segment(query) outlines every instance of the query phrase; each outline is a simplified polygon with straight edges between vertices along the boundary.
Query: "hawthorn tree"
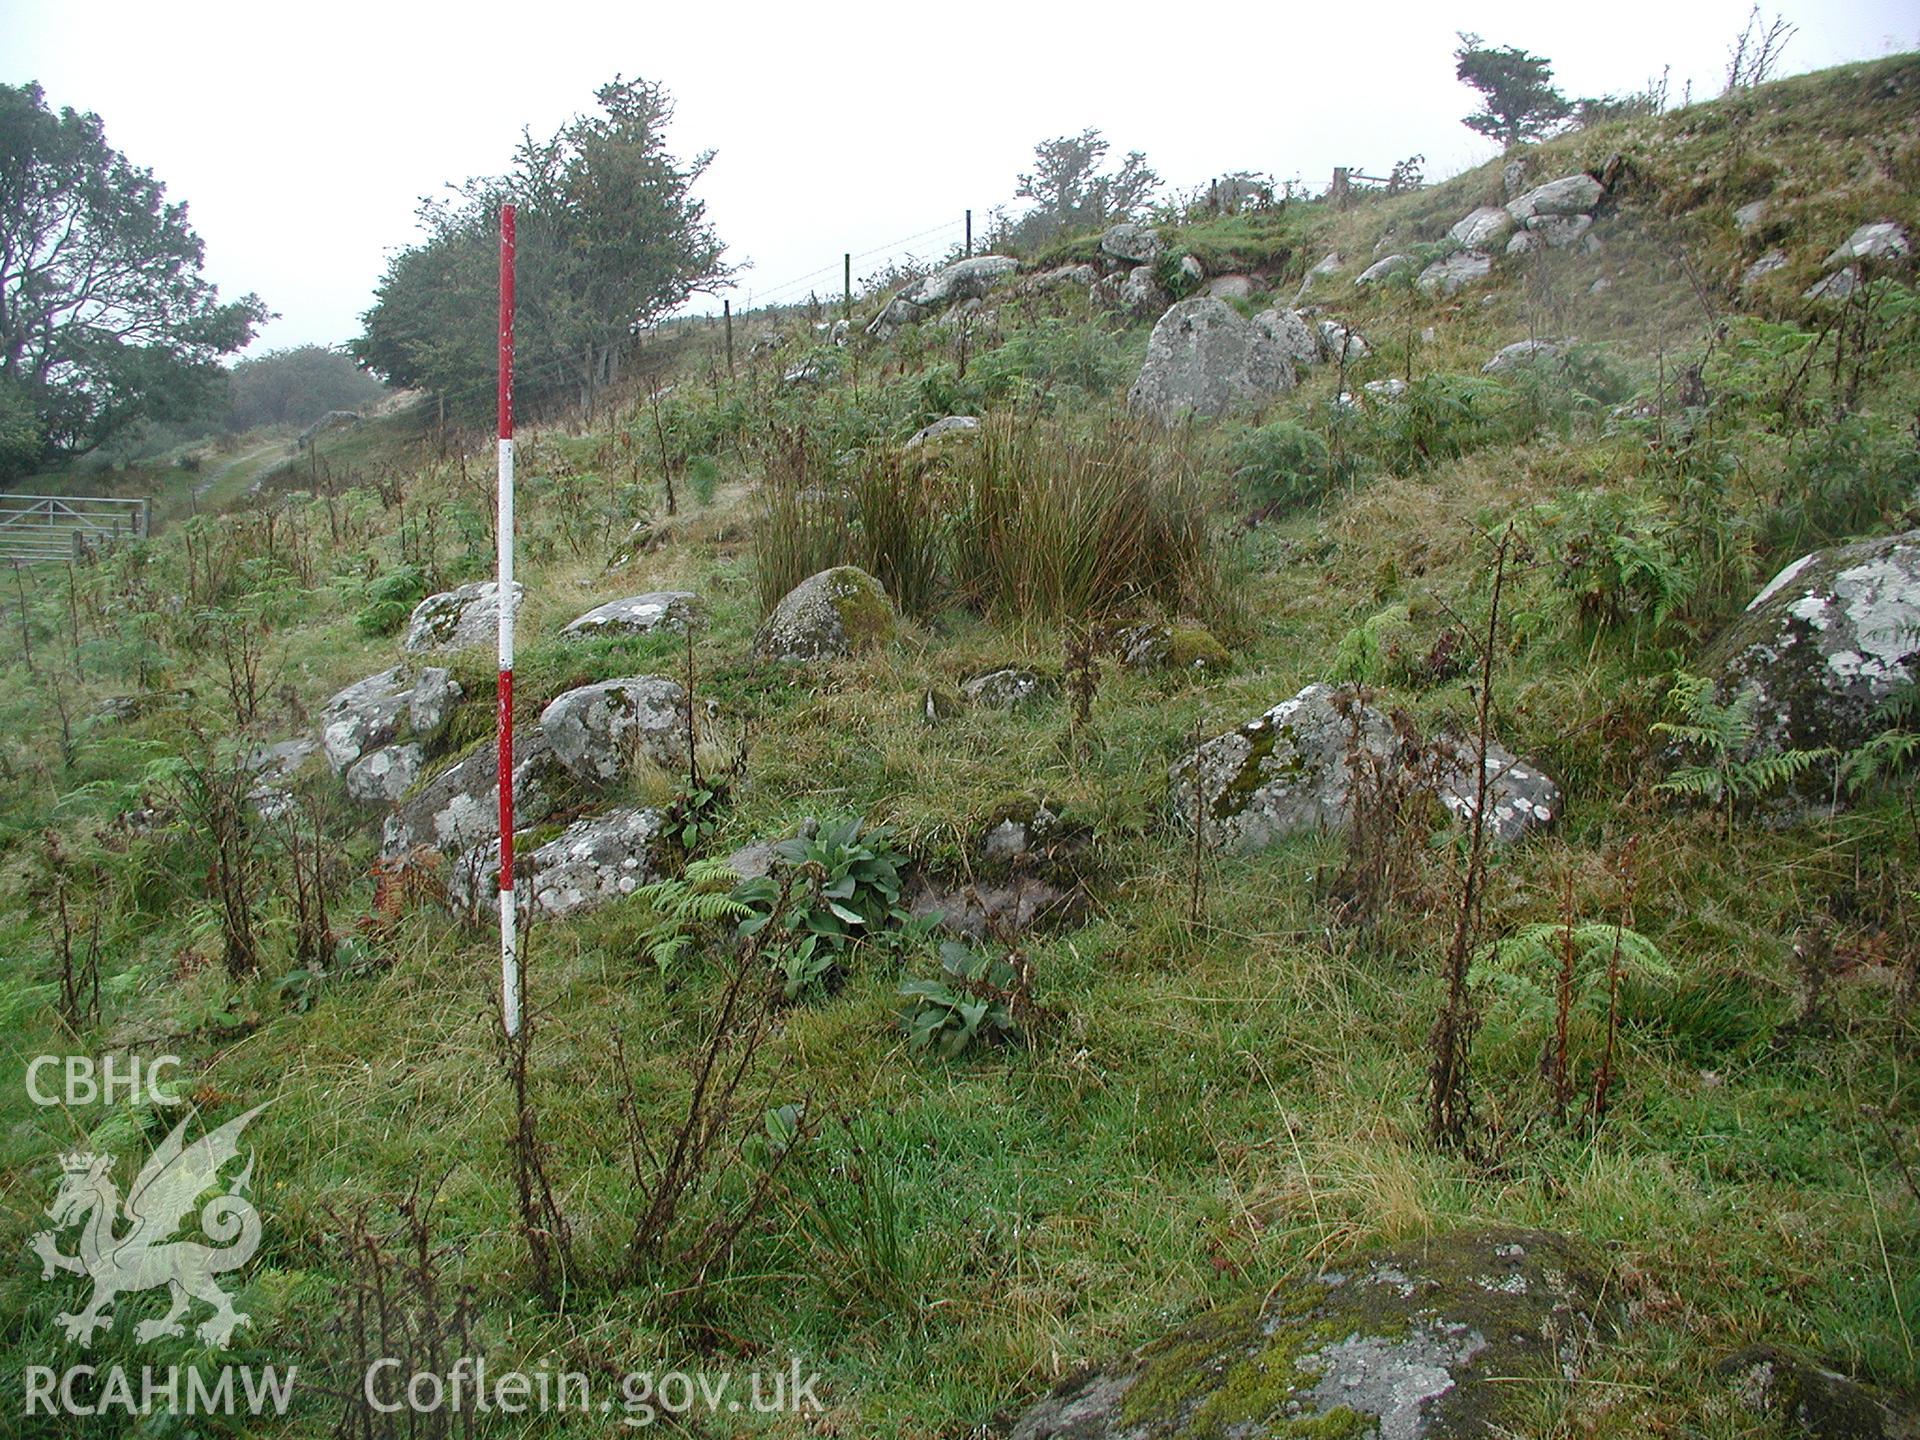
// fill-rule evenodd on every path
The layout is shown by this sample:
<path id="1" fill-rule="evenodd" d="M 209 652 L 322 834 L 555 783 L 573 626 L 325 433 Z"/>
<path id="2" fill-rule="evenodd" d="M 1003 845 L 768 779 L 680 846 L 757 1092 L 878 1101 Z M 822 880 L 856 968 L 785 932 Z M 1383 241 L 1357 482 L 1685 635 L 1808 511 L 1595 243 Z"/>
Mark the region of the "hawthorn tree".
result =
<path id="1" fill-rule="evenodd" d="M 1478 35 L 1460 31 L 1455 55 L 1457 79 L 1482 93 L 1483 108 L 1463 118 L 1465 126 L 1510 148 L 1521 141 L 1540 138 L 1571 114 L 1571 105 L 1553 85 L 1551 61 L 1512 46 L 1488 47 Z"/>
<path id="2" fill-rule="evenodd" d="M 1045 140 L 1036 145 L 1034 170 L 1017 176 L 1016 197 L 1034 202 L 1015 228 L 1016 239 L 1029 243 L 1042 243 L 1067 230 L 1092 228 L 1133 217 L 1145 207 L 1162 182 L 1141 151 L 1129 152 L 1117 171 L 1100 173 L 1110 145 L 1098 129 L 1088 128 L 1077 135 Z"/>
<path id="3" fill-rule="evenodd" d="M 478 411 L 494 384 L 498 213 L 503 202 L 517 205 L 516 355 L 521 392 L 535 397 L 573 388 L 584 407 L 614 378 L 636 331 L 660 319 L 695 293 L 711 292 L 730 281 L 722 245 L 692 191 L 713 158 L 710 150 L 683 164 L 667 150 L 664 131 L 674 115 L 670 94 L 656 82 L 616 79 L 596 92 L 600 112 L 577 117 L 546 141 L 524 134 L 509 174 L 468 180 L 449 198 L 423 200 L 417 215 L 427 238 L 393 256 L 352 350 L 360 362 L 398 384 L 428 389 L 457 410 Z"/>
<path id="4" fill-rule="evenodd" d="M 242 348 L 269 314 L 257 295 L 224 304 L 202 274 L 203 244 L 188 224 L 186 205 L 166 203 L 164 184 L 108 144 L 100 116 L 67 108 L 51 112 L 39 85 L 0 86 L 0 387 L 8 414 L 32 413 L 35 437 L 4 447 L 15 471 L 41 461 L 81 455 L 142 422 L 191 419 L 218 407 L 225 394 L 218 358 Z"/>

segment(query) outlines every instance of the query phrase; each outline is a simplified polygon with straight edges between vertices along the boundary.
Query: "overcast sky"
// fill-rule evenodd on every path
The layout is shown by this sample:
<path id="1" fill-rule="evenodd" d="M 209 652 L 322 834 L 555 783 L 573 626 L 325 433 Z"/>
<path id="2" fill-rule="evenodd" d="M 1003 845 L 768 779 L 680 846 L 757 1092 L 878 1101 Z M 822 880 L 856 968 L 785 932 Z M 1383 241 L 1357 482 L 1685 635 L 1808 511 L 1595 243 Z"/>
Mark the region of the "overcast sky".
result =
<path id="1" fill-rule="evenodd" d="M 1037 140 L 1098 126 L 1121 152 L 1138 147 L 1169 184 L 1187 187 L 1241 168 L 1323 185 L 1335 164 L 1381 174 L 1398 158 L 1422 151 L 1434 179 L 1489 157 L 1494 149 L 1458 123 L 1475 98 L 1451 76 L 1455 30 L 1550 56 L 1569 96 L 1636 90 L 1670 64 L 1675 101 L 1691 77 L 1696 97 L 1718 92 L 1729 42 L 1744 24 L 1749 0 L 1615 0 L 1600 6 L 1508 3 L 1235 4 L 1075 5 L 1065 14 L 1043 4 L 872 5 L 418 4 L 125 3 L 121 0 L 0 0 L 0 80 L 41 82 L 51 104 L 99 112 L 111 143 L 164 181 L 207 245 L 207 271 L 228 296 L 256 290 L 278 314 L 252 349 L 344 341 L 356 333 L 388 253 L 411 240 L 416 199 L 446 182 L 504 170 L 522 126 L 550 135 L 616 72 L 663 81 L 676 98 L 675 153 L 718 151 L 701 191 L 733 261 L 751 261 L 735 295 L 804 299 L 807 278 L 833 293 L 843 251 L 937 254 L 958 237 L 962 212 L 1007 204 Z M 1765 7 L 1799 25 L 1785 67 L 1795 72 L 1920 46 L 1914 0 L 1780 0 Z M 878 253 L 855 263 L 856 275 L 878 269 Z"/>

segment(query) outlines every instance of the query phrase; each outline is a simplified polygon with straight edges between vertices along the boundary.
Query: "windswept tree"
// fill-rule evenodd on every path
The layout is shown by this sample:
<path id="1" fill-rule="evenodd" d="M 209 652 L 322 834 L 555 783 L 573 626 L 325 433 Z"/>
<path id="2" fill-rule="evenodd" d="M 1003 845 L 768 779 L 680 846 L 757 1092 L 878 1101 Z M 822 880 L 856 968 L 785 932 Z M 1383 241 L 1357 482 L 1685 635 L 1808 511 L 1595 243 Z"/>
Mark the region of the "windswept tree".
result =
<path id="1" fill-rule="evenodd" d="M 425 240 L 394 255 L 363 320 L 364 333 L 351 347 L 360 362 L 398 384 L 428 389 L 457 410 L 478 411 L 491 393 L 494 375 L 498 212 L 504 201 L 518 206 L 516 358 L 523 392 L 536 397 L 573 389 L 584 406 L 614 378 L 636 331 L 664 317 L 694 293 L 711 292 L 730 281 L 723 247 L 692 190 L 713 158 L 710 150 L 683 164 L 668 151 L 664 133 L 674 114 L 670 95 L 655 82 L 616 79 L 598 90 L 599 113 L 576 117 L 547 141 L 524 135 L 508 175 L 468 180 L 450 199 L 424 200 L 418 213 Z"/>
<path id="2" fill-rule="evenodd" d="M 1118 170 L 1103 174 L 1100 168 L 1111 146 L 1098 129 L 1088 128 L 1076 136 L 1062 136 L 1036 144 L 1034 170 L 1017 176 L 1016 197 L 1034 202 L 1013 231 L 1016 244 L 1041 244 L 1069 230 L 1094 228 L 1134 217 L 1145 208 L 1162 182 L 1141 151 L 1129 152 Z"/>
<path id="3" fill-rule="evenodd" d="M 226 424 L 235 431 L 274 425 L 305 425 L 334 410 L 358 410 L 381 399 L 386 389 L 338 349 L 312 344 L 273 351 L 237 362 L 230 374 Z"/>
<path id="4" fill-rule="evenodd" d="M 0 387 L 7 415 L 32 414 L 35 437 L 5 447 L 16 470 L 26 452 L 36 461 L 80 455 L 144 422 L 189 420 L 217 409 L 226 394 L 218 358 L 242 348 L 269 314 L 256 295 L 224 304 L 202 274 L 203 244 L 188 224 L 186 205 L 166 203 L 164 185 L 107 143 L 101 118 L 66 108 L 54 114 L 38 85 L 0 86 Z"/>
<path id="5" fill-rule="evenodd" d="M 1508 147 L 1544 136 L 1571 113 L 1570 102 L 1553 86 L 1551 61 L 1512 46 L 1488 47 L 1478 35 L 1460 31 L 1455 55 L 1457 79 L 1482 93 L 1483 107 L 1462 119 L 1465 126 Z"/>

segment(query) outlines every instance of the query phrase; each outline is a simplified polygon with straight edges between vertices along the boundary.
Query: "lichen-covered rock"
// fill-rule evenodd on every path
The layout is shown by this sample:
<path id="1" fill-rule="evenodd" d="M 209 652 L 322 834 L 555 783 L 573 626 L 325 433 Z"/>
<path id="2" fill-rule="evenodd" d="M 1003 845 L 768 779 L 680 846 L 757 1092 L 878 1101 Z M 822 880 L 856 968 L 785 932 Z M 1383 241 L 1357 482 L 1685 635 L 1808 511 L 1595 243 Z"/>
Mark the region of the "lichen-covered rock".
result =
<path id="1" fill-rule="evenodd" d="M 1465 286 L 1489 277 L 1492 267 L 1491 256 L 1475 250 L 1461 250 L 1429 265 L 1417 277 L 1416 284 L 1423 291 L 1450 296 Z"/>
<path id="2" fill-rule="evenodd" d="M 1715 680 L 1724 700 L 1749 690 L 1756 694 L 1757 744 L 1769 748 L 1851 747 L 1875 734 L 1874 712 L 1897 690 L 1920 676 L 1920 530 L 1836 547 L 1800 557 L 1774 577 L 1711 646 L 1703 659 L 1704 672 Z"/>
<path id="3" fill-rule="evenodd" d="M 554 698 L 541 713 L 541 731 L 559 761 L 575 776 L 591 785 L 603 785 L 620 777 L 641 757 L 668 770 L 683 771 L 687 768 L 687 697 L 681 685 L 668 678 L 651 675 L 614 679 L 572 689 Z"/>
<path id="4" fill-rule="evenodd" d="M 1565 351 L 1567 342 L 1553 339 L 1537 338 L 1515 342 L 1503 347 L 1482 366 L 1482 373 L 1498 374 L 1521 365 L 1559 357 Z"/>
<path id="5" fill-rule="evenodd" d="M 1601 183 L 1588 174 L 1580 173 L 1559 178 L 1529 190 L 1509 202 L 1505 208 L 1514 220 L 1522 223 L 1536 216 L 1565 216 L 1590 214 L 1605 193 Z"/>
<path id="6" fill-rule="evenodd" d="M 905 287 L 895 295 L 867 327 L 867 334 L 885 340 L 903 326 L 927 319 L 944 307 L 970 299 L 982 299 L 997 281 L 1018 269 L 1018 261 L 1010 257 L 986 255 L 961 260 L 937 270 Z"/>
<path id="7" fill-rule="evenodd" d="M 858 567 L 847 565 L 823 571 L 803 581 L 784 597 L 756 634 L 753 648 L 756 657 L 780 663 L 797 663 L 836 658 L 887 643 L 895 635 L 898 617 L 882 583 Z"/>
<path id="8" fill-rule="evenodd" d="M 1012 1440 L 1198 1440 L 1202 1437 L 1371 1437 L 1375 1440 L 1449 1440 L 1525 1433 L 1532 1381 L 1562 1384 L 1611 1327 L 1605 1308 L 1606 1272 L 1602 1255 L 1581 1241 L 1546 1232 L 1495 1228 L 1440 1236 L 1380 1253 L 1216 1310 L 1116 1364 L 1074 1375 L 1029 1410 L 1012 1430 Z"/>
<path id="9" fill-rule="evenodd" d="M 1291 362 L 1275 342 L 1221 300 L 1195 296 L 1172 306 L 1154 326 L 1141 372 L 1127 397 L 1130 411 L 1170 425 L 1190 414 L 1214 418 L 1241 406 L 1259 406 L 1294 388 L 1295 376 Z"/>
<path id="10" fill-rule="evenodd" d="M 1450 237 L 1464 249 L 1480 251 L 1489 250 L 1501 243 L 1514 228 L 1516 223 L 1509 211 L 1502 206 L 1483 206 L 1474 210 L 1455 224 L 1448 232 Z"/>
<path id="11" fill-rule="evenodd" d="M 490 740 L 412 791 L 385 820 L 382 854 L 394 858 L 423 845 L 455 856 L 498 836 L 497 750 Z M 512 785 L 517 823 L 534 825 L 550 814 L 570 779 L 543 735 L 536 731 L 516 743 Z"/>
<path id="12" fill-rule="evenodd" d="M 1315 332 L 1297 310 L 1276 307 L 1257 314 L 1250 323 L 1277 346 L 1297 368 L 1319 364 L 1322 357 L 1319 341 Z"/>
<path id="13" fill-rule="evenodd" d="M 421 600 L 412 613 L 401 647 L 409 653 L 458 650 L 495 641 L 499 620 L 497 584 L 493 580 L 466 584 L 452 591 L 436 593 Z M 513 584 L 512 603 L 516 612 L 524 597 L 524 587 L 517 580 Z"/>
<path id="14" fill-rule="evenodd" d="M 1843 301 L 1851 297 L 1863 282 L 1858 266 L 1849 266 L 1825 276 L 1803 292 L 1804 299 Z"/>
<path id="15" fill-rule="evenodd" d="M 414 684 L 407 666 L 396 666 L 346 687 L 331 697 L 322 707 L 319 721 L 320 739 L 330 768 L 339 775 L 365 752 L 387 744 L 397 736 L 408 717 Z"/>
<path id="16" fill-rule="evenodd" d="M 1582 241 L 1588 234 L 1593 224 L 1591 217 L 1584 215 L 1538 215 L 1525 220 L 1523 229 L 1509 240 L 1507 250 L 1509 254 L 1525 253 L 1535 241 L 1543 243 L 1550 249 L 1568 248 Z"/>
<path id="17" fill-rule="evenodd" d="M 1749 233 L 1759 228 L 1764 221 L 1768 211 L 1768 202 L 1763 198 L 1736 208 L 1732 213 L 1732 219 L 1737 230 L 1743 234 Z"/>
<path id="18" fill-rule="evenodd" d="M 410 729 L 416 738 L 429 739 L 437 735 L 444 726 L 453 708 L 464 695 L 463 688 L 447 668 L 429 667 L 422 669 L 415 681 L 409 699 L 408 713 Z"/>
<path id="19" fill-rule="evenodd" d="M 962 694 L 971 704 L 996 709 L 1013 709 L 1038 697 L 1044 688 L 1041 677 L 1030 669 L 1004 668 L 976 676 L 962 683 Z"/>
<path id="20" fill-rule="evenodd" d="M 1100 249 L 1108 256 L 1132 265 L 1149 265 L 1158 260 L 1163 248 L 1161 238 L 1154 227 L 1126 222 L 1111 226 L 1101 238 Z"/>
<path id="21" fill-rule="evenodd" d="M 698 595 L 685 591 L 660 591 L 634 595 L 600 604 L 572 621 L 560 631 L 562 639 L 581 639 L 604 635 L 627 635 L 650 634 L 665 630 L 683 634 L 697 619 Z"/>
<path id="22" fill-rule="evenodd" d="M 1784 268 L 1789 264 L 1789 257 L 1784 250 L 1774 249 L 1765 253 L 1744 270 L 1740 283 L 1742 288 L 1750 286 L 1777 270 Z"/>
<path id="23" fill-rule="evenodd" d="M 1752 1346 L 1728 1357 L 1716 1367 L 1743 1407 L 1774 1422 L 1772 1433 L 1798 1440 L 1920 1440 L 1920 1413 L 1874 1388 L 1774 1346 Z"/>
<path id="24" fill-rule="evenodd" d="M 1089 287 L 1099 278 L 1099 272 L 1090 264 L 1081 263 L 1061 266 L 1035 275 L 1027 282 L 1027 288 L 1035 292 L 1043 292 L 1068 286 Z"/>
<path id="25" fill-rule="evenodd" d="M 364 755 L 347 769 L 344 777 L 348 797 L 359 804 L 384 807 L 400 799 L 417 779 L 424 765 L 425 753 L 421 745 L 409 742 L 383 747 Z"/>
<path id="26" fill-rule="evenodd" d="M 906 442 L 904 448 L 910 450 L 951 438 L 965 438 L 976 434 L 983 427 L 980 418 L 969 416 L 946 416 L 919 430 Z"/>
<path id="27" fill-rule="evenodd" d="M 1223 274 L 1215 277 L 1207 282 L 1204 292 L 1209 297 L 1227 300 L 1252 298 L 1257 286 L 1253 278 L 1243 274 Z"/>
<path id="28" fill-rule="evenodd" d="M 1322 319 L 1317 324 L 1318 343 L 1323 359 L 1330 363 L 1355 363 L 1370 354 L 1370 346 L 1362 334 L 1332 319 Z"/>
<path id="29" fill-rule="evenodd" d="M 1086 913 L 1087 895 L 1079 886 L 1064 886 L 1037 875 L 1017 874 L 1005 879 L 976 878 L 972 883 L 948 888 L 926 879 L 917 883 L 909 899 L 909 912 L 914 918 L 929 921 L 951 934 L 977 940 L 1000 935 L 1025 932 L 1042 926 L 1071 924 Z"/>
<path id="30" fill-rule="evenodd" d="M 1096 282 L 1090 290 L 1090 297 L 1094 304 L 1106 309 L 1121 311 L 1139 318 L 1155 317 L 1166 309 L 1170 298 L 1158 278 L 1155 268 L 1148 265 L 1139 265 L 1126 272 L 1109 275 Z"/>
<path id="31" fill-rule="evenodd" d="M 1355 756 L 1364 755 L 1383 766 L 1416 767 L 1418 783 L 1435 795 L 1459 824 L 1470 823 L 1476 791 L 1472 778 L 1474 746 L 1454 738 L 1440 736 L 1425 755 L 1416 755 L 1386 717 L 1350 692 L 1316 683 L 1240 727 L 1206 742 L 1170 768 L 1169 808 L 1178 823 L 1190 827 L 1198 820 L 1204 842 L 1214 848 L 1246 853 L 1265 849 L 1297 833 L 1346 829 L 1352 822 Z M 1487 758 L 1488 839 L 1512 842 L 1557 818 L 1560 806 L 1559 788 L 1540 770 L 1490 741 Z"/>
<path id="32" fill-rule="evenodd" d="M 1226 649 L 1208 629 L 1196 624 L 1174 625 L 1159 622 L 1121 628 L 1114 636 L 1114 650 L 1125 667 L 1144 670 L 1214 671 L 1227 669 L 1232 660 Z"/>
<path id="33" fill-rule="evenodd" d="M 296 802 L 287 786 L 312 757 L 322 751 L 321 742 L 309 737 L 297 737 L 292 739 L 259 746 L 250 753 L 248 761 L 254 779 L 247 798 L 259 815 L 268 820 L 277 819 L 292 812 Z"/>
<path id="34" fill-rule="evenodd" d="M 1405 253 L 1388 255 L 1368 266 L 1353 282 L 1356 287 L 1376 284 L 1389 279 L 1400 272 L 1413 270 L 1418 264 L 1416 257 Z"/>
<path id="35" fill-rule="evenodd" d="M 558 918 L 587 912 L 623 898 L 660 878 L 657 857 L 666 823 L 663 812 L 649 808 L 620 808 L 579 820 L 530 853 L 530 904 L 543 915 Z M 456 907 L 497 911 L 498 891 L 491 879 L 499 870 L 499 841 L 496 837 L 461 857 L 449 873 L 449 898 Z"/>
<path id="36" fill-rule="evenodd" d="M 1849 261 L 1862 259 L 1891 260 L 1902 258 L 1910 254 L 1911 244 L 1905 228 L 1896 222 L 1882 221 L 1861 225 L 1826 261 L 1829 267 Z"/>

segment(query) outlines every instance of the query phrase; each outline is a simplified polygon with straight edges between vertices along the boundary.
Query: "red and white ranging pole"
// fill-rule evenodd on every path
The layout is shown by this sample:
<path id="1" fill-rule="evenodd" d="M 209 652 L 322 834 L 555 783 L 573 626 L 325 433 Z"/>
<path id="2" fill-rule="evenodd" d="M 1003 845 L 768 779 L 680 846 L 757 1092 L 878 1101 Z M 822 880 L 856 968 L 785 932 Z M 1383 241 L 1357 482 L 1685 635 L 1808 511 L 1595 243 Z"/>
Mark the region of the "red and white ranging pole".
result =
<path id="1" fill-rule="evenodd" d="M 514 872 L 513 748 L 514 530 L 513 356 L 514 332 L 515 206 L 506 203 L 500 213 L 498 431 L 497 568 L 498 647 L 497 738 L 500 865 L 498 880 L 502 981 L 502 1015 L 507 1036 L 518 1036 L 522 1018 L 521 976 L 517 948 Z"/>

